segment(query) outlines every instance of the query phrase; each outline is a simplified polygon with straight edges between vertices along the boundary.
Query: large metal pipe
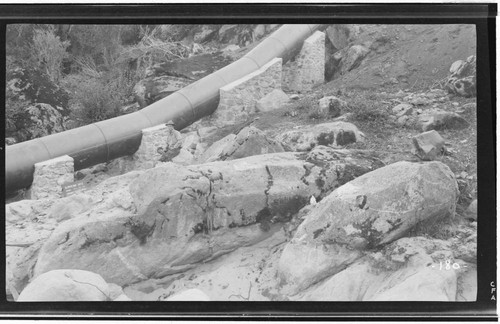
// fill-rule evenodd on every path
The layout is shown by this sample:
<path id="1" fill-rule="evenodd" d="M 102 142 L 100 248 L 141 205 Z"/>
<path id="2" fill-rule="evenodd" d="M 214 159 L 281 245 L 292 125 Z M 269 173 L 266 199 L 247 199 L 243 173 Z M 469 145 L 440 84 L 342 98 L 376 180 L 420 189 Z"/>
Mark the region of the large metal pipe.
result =
<path id="1" fill-rule="evenodd" d="M 285 62 L 295 55 L 305 39 L 322 25 L 285 25 L 269 36 L 242 58 L 161 100 L 134 113 L 114 118 L 78 128 L 9 146 L 6 149 L 6 193 L 30 186 L 33 180 L 34 164 L 64 155 L 70 155 L 74 160 L 76 170 L 81 169 L 119 157 L 133 154 L 139 147 L 142 136 L 142 129 L 173 121 L 176 129 L 182 129 L 199 119 L 213 113 L 218 105 L 220 88 L 260 68 L 274 58 L 280 57 Z"/>

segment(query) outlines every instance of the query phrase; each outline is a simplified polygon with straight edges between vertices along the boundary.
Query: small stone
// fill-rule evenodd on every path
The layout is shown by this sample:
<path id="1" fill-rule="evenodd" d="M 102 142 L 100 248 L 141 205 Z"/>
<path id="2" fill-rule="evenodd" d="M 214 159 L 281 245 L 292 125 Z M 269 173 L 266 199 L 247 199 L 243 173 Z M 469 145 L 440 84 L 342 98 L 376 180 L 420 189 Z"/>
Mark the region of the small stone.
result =
<path id="1" fill-rule="evenodd" d="M 411 115 L 413 111 L 413 106 L 409 104 L 404 103 L 396 106 L 392 109 L 393 113 L 395 113 L 398 117 L 406 115 Z"/>
<path id="2" fill-rule="evenodd" d="M 439 155 L 443 153 L 445 143 L 444 140 L 437 131 L 434 130 L 419 134 L 412 139 L 413 146 L 412 153 L 416 155 L 423 160 L 430 161 L 436 159 Z"/>
<path id="3" fill-rule="evenodd" d="M 469 103 L 462 106 L 462 110 L 466 113 L 476 112 L 477 107 L 476 103 Z"/>
<path id="4" fill-rule="evenodd" d="M 431 103 L 431 101 L 426 98 L 422 97 L 417 97 L 409 101 L 414 105 L 418 105 L 416 106 L 423 105 L 427 105 Z"/>
<path id="5" fill-rule="evenodd" d="M 293 94 L 288 97 L 292 100 L 296 100 L 300 99 L 300 96 L 297 94 Z"/>
<path id="6" fill-rule="evenodd" d="M 475 220 L 476 222 L 477 220 L 478 208 L 477 203 L 478 205 L 478 200 L 476 199 L 472 201 L 467 210 L 468 214 L 467 213 L 467 218 L 470 218 Z"/>
<path id="7" fill-rule="evenodd" d="M 405 115 L 403 116 L 402 116 L 397 119 L 397 123 L 402 126 L 406 125 L 406 124 L 409 119 L 409 117 Z"/>

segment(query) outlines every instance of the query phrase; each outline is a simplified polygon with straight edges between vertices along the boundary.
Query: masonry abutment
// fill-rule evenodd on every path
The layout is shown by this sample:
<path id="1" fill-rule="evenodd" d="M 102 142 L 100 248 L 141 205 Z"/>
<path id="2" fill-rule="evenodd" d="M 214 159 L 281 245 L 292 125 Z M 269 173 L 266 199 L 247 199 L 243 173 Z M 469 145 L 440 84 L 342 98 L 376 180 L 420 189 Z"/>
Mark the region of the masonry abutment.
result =
<path id="1" fill-rule="evenodd" d="M 257 112 L 257 102 L 275 89 L 281 89 L 282 71 L 282 58 L 275 58 L 258 70 L 243 77 L 221 88 L 220 89 L 220 99 L 219 104 L 216 110 L 212 115 L 212 122 L 218 126 L 232 125 L 247 121 L 249 117 Z"/>
<path id="2" fill-rule="evenodd" d="M 304 41 L 302 48 L 295 58 L 295 60 L 290 61 L 283 66 L 283 89 L 290 91 L 304 92 L 309 91 L 315 86 L 324 83 L 325 67 L 325 33 L 317 31 Z"/>
<path id="3" fill-rule="evenodd" d="M 35 164 L 34 169 L 33 183 L 30 189 L 30 196 L 32 200 L 51 198 L 59 198 L 63 197 L 63 185 L 74 182 L 74 159 L 67 155 L 63 156 Z"/>

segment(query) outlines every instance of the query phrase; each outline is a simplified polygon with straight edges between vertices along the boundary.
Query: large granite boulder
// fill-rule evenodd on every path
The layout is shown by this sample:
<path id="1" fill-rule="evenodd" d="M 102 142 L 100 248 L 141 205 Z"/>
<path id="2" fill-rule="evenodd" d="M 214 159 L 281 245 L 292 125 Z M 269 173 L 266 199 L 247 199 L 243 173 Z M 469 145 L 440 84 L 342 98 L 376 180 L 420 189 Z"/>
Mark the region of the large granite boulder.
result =
<path id="1" fill-rule="evenodd" d="M 290 292 L 295 293 L 319 281 L 340 271 L 363 255 L 363 251 L 389 243 L 404 236 L 417 224 L 428 220 L 430 221 L 454 215 L 459 190 L 453 173 L 447 166 L 439 162 L 413 163 L 402 161 L 367 173 L 341 186 L 315 206 L 299 227 L 294 237 L 284 250 L 280 260 L 280 278 Z"/>
<path id="2" fill-rule="evenodd" d="M 100 203 L 85 213 L 89 217 L 77 217 L 62 223 L 45 243 L 39 255 L 35 270 L 36 275 L 58 268 L 79 268 L 99 273 L 109 282 L 121 285 L 149 278 L 160 278 L 166 275 L 184 270 L 199 262 L 233 250 L 239 247 L 257 242 L 268 236 L 268 229 L 273 226 L 272 218 L 277 216 L 288 217 L 306 204 L 311 195 L 320 195 L 315 179 L 320 176 L 320 168 L 298 159 L 294 153 L 277 153 L 256 156 L 225 162 L 217 162 L 184 168 L 171 162 L 143 173 L 137 172 L 137 178 L 128 186 L 115 187 L 114 191 L 106 195 Z M 125 209 L 114 204 L 119 198 L 130 196 L 120 203 Z"/>
<path id="3" fill-rule="evenodd" d="M 349 179 L 378 167 L 380 162 L 376 159 L 362 153 L 330 152 L 318 149 L 312 154 L 286 152 L 257 155 L 229 161 L 222 161 L 190 166 L 167 163 L 147 171 L 137 171 L 108 179 L 86 193 L 94 198 L 89 209 L 76 208 L 78 214 L 60 224 L 40 250 L 34 271 L 35 276 L 54 269 L 77 268 L 99 273 L 107 281 L 121 286 L 151 278 L 160 278 L 190 269 L 202 261 L 211 259 L 240 247 L 254 244 L 266 238 L 307 204 L 314 195 L 318 200 Z"/>
<path id="4" fill-rule="evenodd" d="M 61 269 L 47 272 L 35 278 L 21 293 L 17 301 L 22 302 L 49 302 L 86 301 L 105 301 L 109 300 L 109 290 L 108 285 L 100 275 L 88 271 L 69 269 Z"/>

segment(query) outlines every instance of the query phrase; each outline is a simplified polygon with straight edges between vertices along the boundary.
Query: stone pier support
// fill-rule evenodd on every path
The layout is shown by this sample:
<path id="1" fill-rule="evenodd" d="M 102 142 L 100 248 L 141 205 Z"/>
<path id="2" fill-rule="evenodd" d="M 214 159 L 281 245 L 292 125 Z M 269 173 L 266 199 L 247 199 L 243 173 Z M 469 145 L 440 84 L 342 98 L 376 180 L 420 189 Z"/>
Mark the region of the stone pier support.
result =
<path id="1" fill-rule="evenodd" d="M 133 154 L 134 169 L 146 169 L 153 168 L 165 156 L 169 154 L 175 154 L 173 151 L 179 148 L 182 142 L 182 135 L 170 125 L 163 124 L 158 126 L 153 127 L 142 130 L 142 139 L 141 144 L 137 151 Z"/>
<path id="2" fill-rule="evenodd" d="M 324 83 L 325 67 L 325 33 L 317 31 L 307 39 L 306 39 L 300 52 L 293 61 L 290 61 L 285 64 L 283 68 L 283 89 L 291 91 L 304 92 L 309 91 L 315 86 Z"/>
<path id="3" fill-rule="evenodd" d="M 74 160 L 69 156 L 65 155 L 63 156 L 35 164 L 34 167 L 33 183 L 30 189 L 30 195 L 33 200 L 48 198 L 59 198 L 63 197 L 63 192 L 62 185 L 74 182 Z"/>
<path id="4" fill-rule="evenodd" d="M 237 124 L 248 120 L 249 116 L 257 112 L 257 102 L 275 89 L 281 90 L 282 72 L 282 58 L 275 58 L 258 70 L 221 88 L 220 91 L 220 99 L 218 107 L 212 115 L 212 121 L 216 126 L 221 126 Z"/>

